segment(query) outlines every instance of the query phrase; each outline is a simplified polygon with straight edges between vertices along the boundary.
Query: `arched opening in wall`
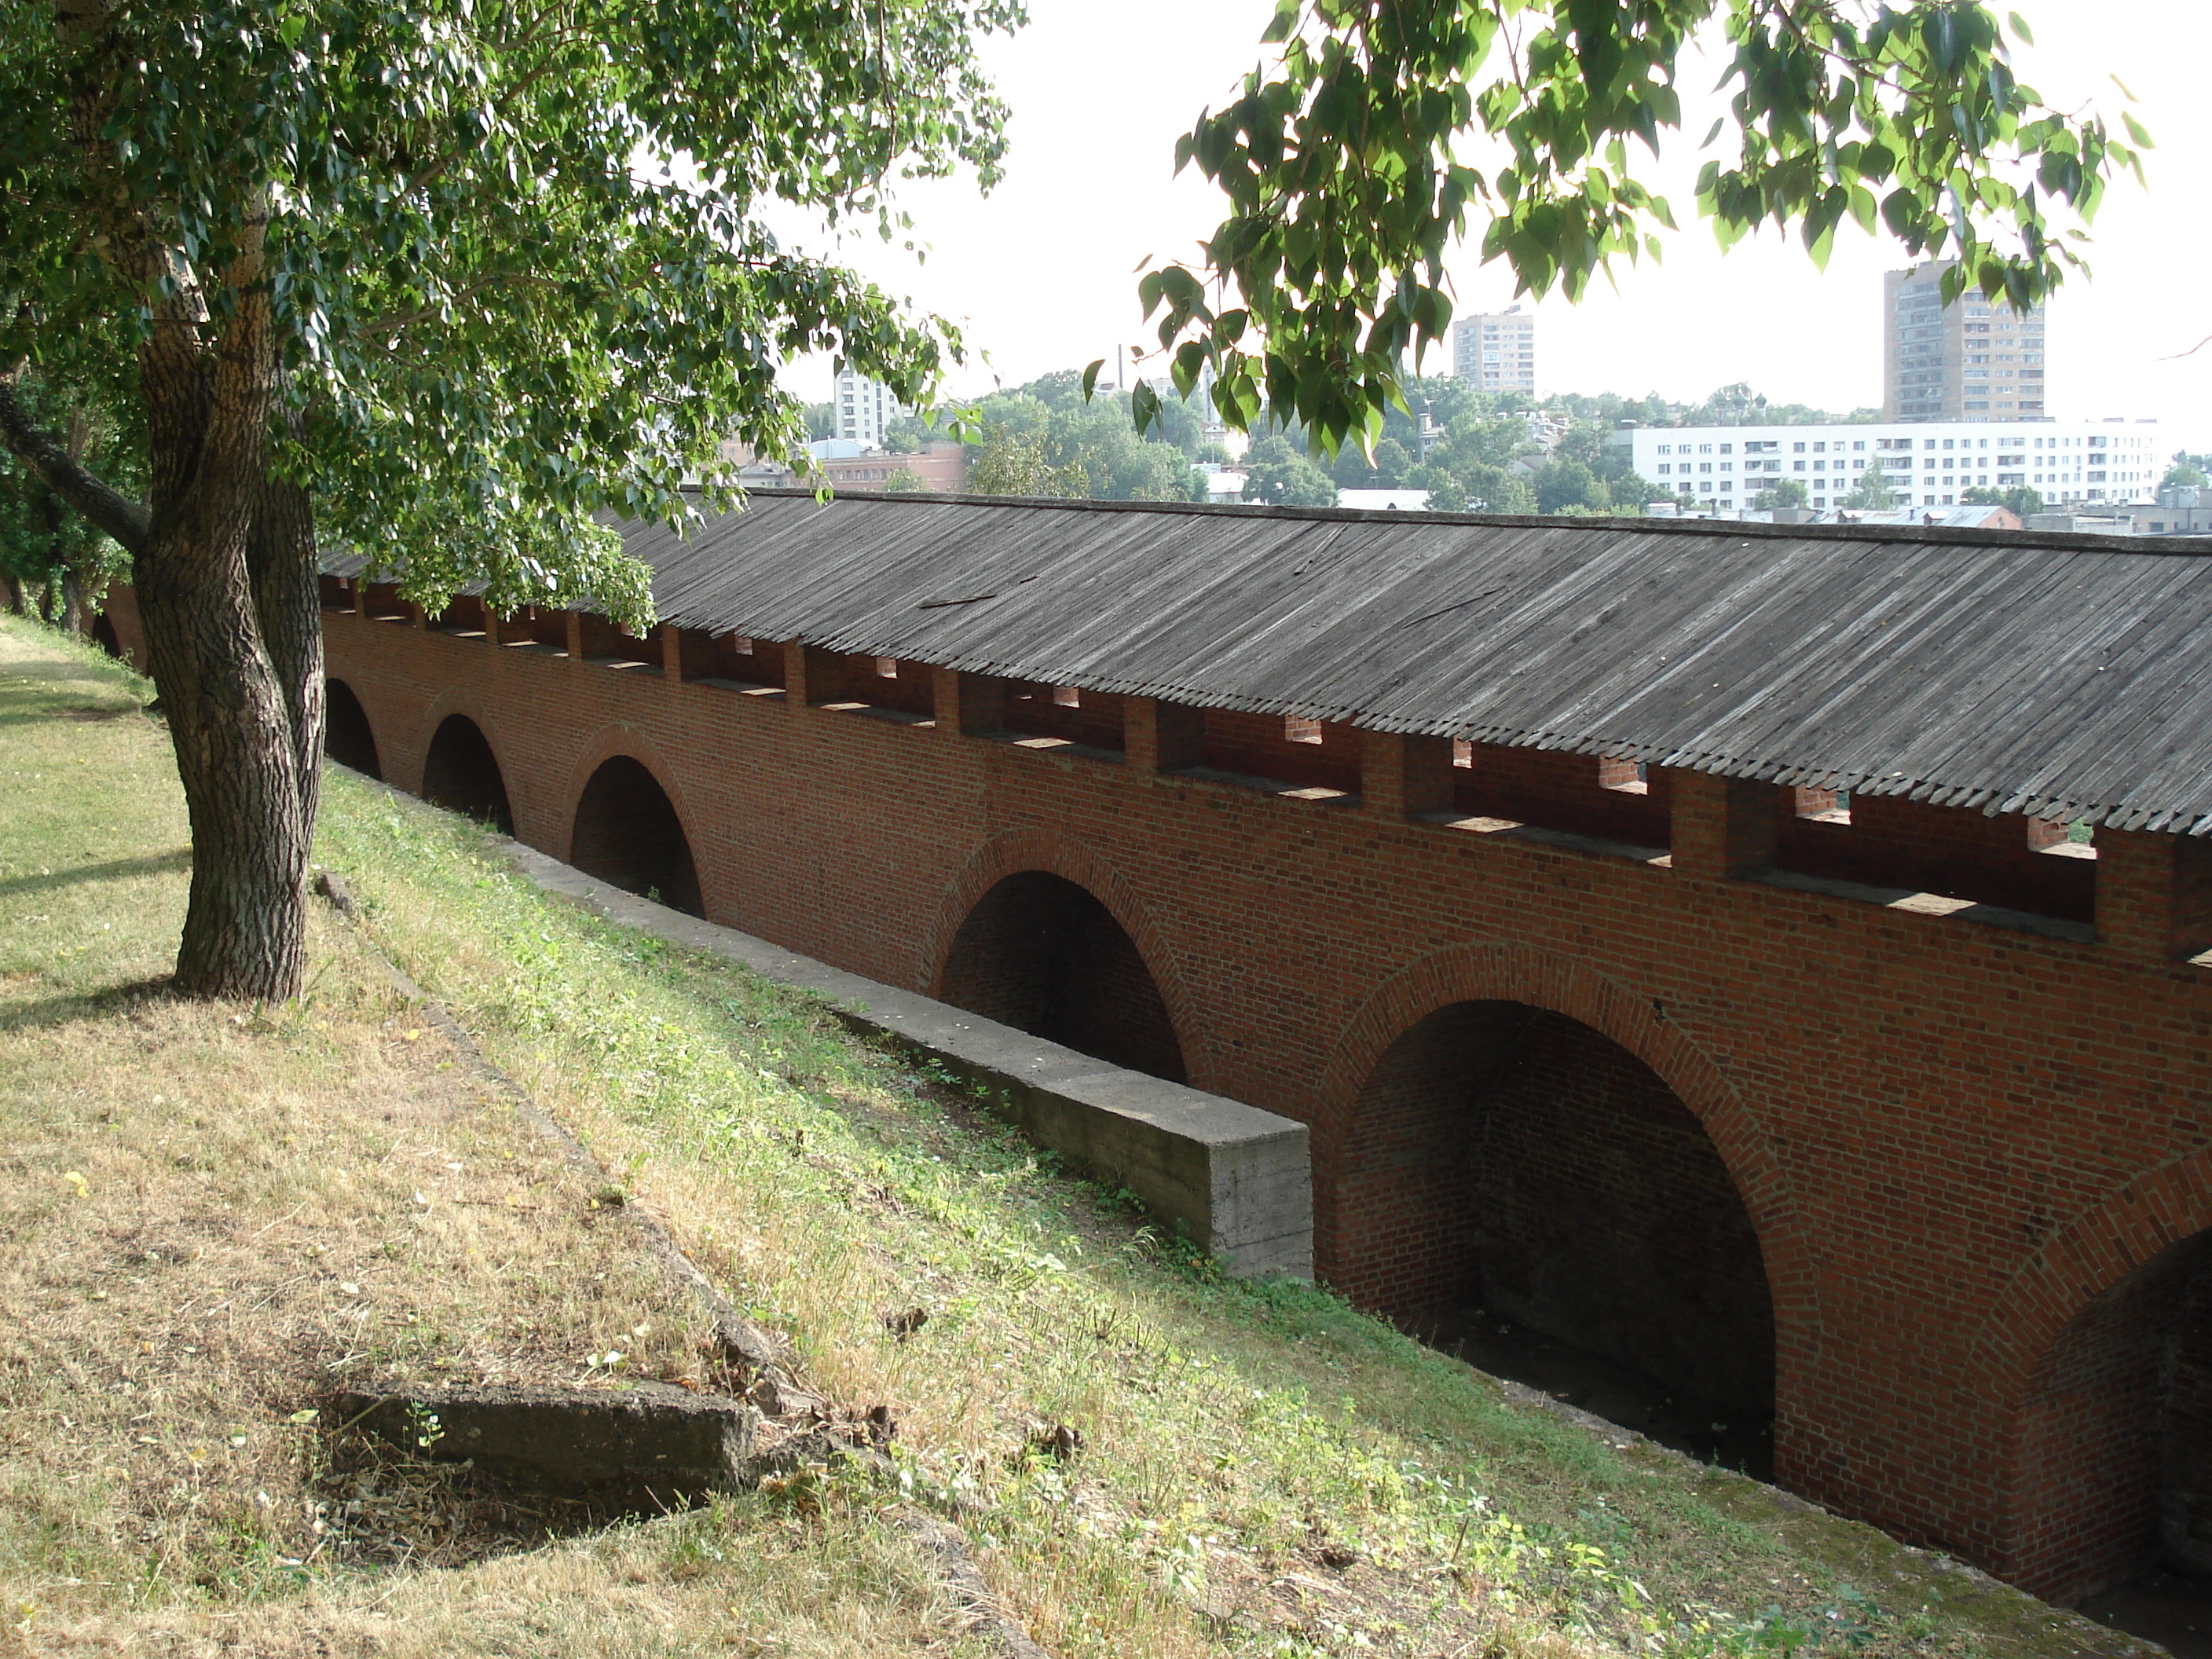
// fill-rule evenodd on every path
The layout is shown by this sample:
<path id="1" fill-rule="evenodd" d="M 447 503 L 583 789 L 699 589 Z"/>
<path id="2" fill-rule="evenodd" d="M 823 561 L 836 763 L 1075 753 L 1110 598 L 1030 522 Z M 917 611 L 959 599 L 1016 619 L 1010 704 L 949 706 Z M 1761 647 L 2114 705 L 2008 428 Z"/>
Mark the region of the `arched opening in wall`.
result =
<path id="1" fill-rule="evenodd" d="M 1133 940 L 1098 899 L 1074 882 L 1035 870 L 1006 877 L 988 892 L 963 922 L 948 954 L 939 994 L 945 1001 L 1113 1064 L 1181 1083 L 1186 1077 L 1182 1052 L 1164 999 Z"/>
<path id="2" fill-rule="evenodd" d="M 2212 1234 L 2201 1234 L 2172 1247 L 2095 1297 L 2059 1333 L 2038 1364 L 2017 1435 L 2010 1577 L 2047 1600 L 2071 1604 L 2100 1621 L 2164 1643 L 2177 1655 L 2212 1652 Z"/>
<path id="3" fill-rule="evenodd" d="M 91 631 L 91 638 L 94 643 L 106 654 L 112 658 L 121 659 L 124 655 L 116 630 L 112 621 L 105 613 L 95 617 Z"/>
<path id="4" fill-rule="evenodd" d="M 689 842 L 672 804 L 651 772 L 640 761 L 619 755 L 604 763 L 593 774 L 579 800 L 572 836 L 570 862 L 578 868 L 611 884 L 695 916 L 704 916 L 701 890 Z"/>
<path id="5" fill-rule="evenodd" d="M 486 822 L 507 835 L 513 834 L 513 817 L 500 766 L 479 726 L 470 718 L 458 714 L 447 716 L 434 732 L 426 759 L 422 794 L 429 802 Z"/>
<path id="6" fill-rule="evenodd" d="M 371 725 L 358 698 L 345 682 L 333 678 L 326 680 L 325 749 L 329 758 L 374 779 L 382 778 L 377 746 Z"/>
<path id="7" fill-rule="evenodd" d="M 1384 1054 L 1364 1085 L 1336 1161 L 1323 1269 L 1334 1287 L 1483 1370 L 1524 1382 L 1668 1444 L 1763 1476 L 1771 1471 L 1776 1343 L 1771 1298 L 1759 1238 L 1728 1169 L 1698 1120 L 1648 1066 L 1592 1028 L 1558 1013 L 1505 1000 L 1448 1005 L 1407 1029 Z"/>

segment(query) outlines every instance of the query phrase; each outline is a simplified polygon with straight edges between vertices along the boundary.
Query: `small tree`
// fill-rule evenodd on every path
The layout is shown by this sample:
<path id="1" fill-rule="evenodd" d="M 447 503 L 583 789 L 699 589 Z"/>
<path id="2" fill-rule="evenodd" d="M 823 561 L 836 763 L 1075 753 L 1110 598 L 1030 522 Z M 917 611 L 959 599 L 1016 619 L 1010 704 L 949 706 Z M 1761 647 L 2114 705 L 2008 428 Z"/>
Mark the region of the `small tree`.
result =
<path id="1" fill-rule="evenodd" d="M 125 555 L 116 543 L 76 513 L 40 475 L 0 449 L 0 580 L 5 581 L 10 610 L 35 610 L 45 620 L 73 633 L 87 632 L 109 581 L 125 568 Z M 113 408 L 96 396 L 27 371 L 18 380 L 17 398 L 58 441 L 64 450 L 78 465 L 97 467 L 137 487 L 143 470 L 136 465 Z"/>
<path id="2" fill-rule="evenodd" d="M 1279 506 L 1332 507 L 1337 504 L 1337 486 L 1328 475 L 1282 435 L 1272 435 L 1255 444 L 1245 458 L 1246 480 L 1242 495 L 1244 501 Z"/>
<path id="3" fill-rule="evenodd" d="M 1754 508 L 1764 510 L 1802 508 L 1808 501 L 1808 493 L 1804 483 L 1794 478 L 1781 478 L 1760 491 L 1753 498 L 1751 504 Z"/>
<path id="4" fill-rule="evenodd" d="M 1607 512 L 1612 506 L 1611 490 L 1588 464 L 1569 455 L 1552 461 L 1537 469 L 1534 480 L 1539 511 L 1549 514 L 1573 511 L 1586 514 Z"/>
<path id="5" fill-rule="evenodd" d="M 1878 465 L 1869 469 L 1854 480 L 1852 488 L 1844 495 L 1835 499 L 1834 504 L 1838 507 L 1855 510 L 1882 510 L 1894 508 L 1905 503 L 1892 487 L 1886 471 Z"/>
<path id="6" fill-rule="evenodd" d="M 2045 504 L 2042 493 L 2030 486 L 2008 486 L 2004 488 L 1977 487 L 1966 490 L 1959 497 L 1963 503 L 1992 505 L 2004 507 L 2024 522 L 2031 514 L 2044 512 Z"/>
<path id="7" fill-rule="evenodd" d="M 2175 453 L 2170 467 L 2161 480 L 2160 487 L 2203 487 L 2212 483 L 2212 454 L 2197 454 L 2184 451 Z"/>
<path id="8" fill-rule="evenodd" d="M 984 424 L 971 442 L 966 483 L 969 494 L 1041 497 L 1080 497 L 1087 493 L 1087 479 L 1081 467 L 1055 465 L 1047 456 L 1042 434 L 1020 434 L 999 423 Z"/>

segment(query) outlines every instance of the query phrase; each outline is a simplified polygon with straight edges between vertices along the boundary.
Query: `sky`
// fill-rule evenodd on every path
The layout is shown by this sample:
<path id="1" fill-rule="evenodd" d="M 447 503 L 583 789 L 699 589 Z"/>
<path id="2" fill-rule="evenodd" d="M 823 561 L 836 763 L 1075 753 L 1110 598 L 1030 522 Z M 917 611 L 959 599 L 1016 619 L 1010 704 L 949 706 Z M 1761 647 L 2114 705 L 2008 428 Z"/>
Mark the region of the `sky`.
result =
<path id="1" fill-rule="evenodd" d="M 1271 0 L 1030 0 L 1033 22 L 1018 37 L 988 42 L 984 58 L 1011 112 L 1008 176 L 988 198 L 968 179 L 907 185 L 898 198 L 915 221 L 915 252 L 865 234 L 835 243 L 787 226 L 799 244 L 850 263 L 918 307 L 962 324 L 972 356 L 947 382 L 955 395 L 971 396 L 1087 362 L 1150 343 L 1135 297 L 1139 262 L 1188 258 L 1220 217 L 1221 199 L 1193 174 L 1173 178 L 1173 143 L 1204 106 L 1223 101 L 1255 63 Z M 2154 138 L 2142 187 L 2129 178 L 2111 188 L 2084 250 L 2094 274 L 2072 276 L 2050 307 L 2051 411 L 2058 417 L 2155 419 L 2175 448 L 2212 449 L 2212 347 L 2183 356 L 2212 331 L 2212 216 L 2202 212 L 2203 183 L 2212 175 L 2212 103 L 2202 88 L 2202 65 L 2212 53 L 2212 8 L 2200 0 L 2014 0 L 2037 37 L 2014 58 L 2016 73 L 2060 109 L 2131 110 Z M 1553 297 L 1538 305 L 1539 392 L 1647 393 L 1688 402 L 1732 381 L 1747 380 L 1773 401 L 1844 410 L 1881 402 L 1881 273 L 1910 263 L 1899 246 L 1844 228 L 1826 270 L 1816 270 L 1796 238 L 1767 232 L 1722 256 L 1694 205 L 1698 141 L 1723 106 L 1707 94 L 1718 67 L 1699 60 L 1684 72 L 1685 122 L 1656 162 L 1638 150 L 1644 178 L 1673 202 L 1681 232 L 1666 239 L 1663 261 L 1620 268 L 1615 290 L 1597 283 L 1577 305 Z M 1449 264 L 1460 313 L 1498 308 L 1514 301 L 1511 276 L 1468 246 Z M 827 360 L 793 364 L 785 382 L 810 400 L 829 395 Z"/>

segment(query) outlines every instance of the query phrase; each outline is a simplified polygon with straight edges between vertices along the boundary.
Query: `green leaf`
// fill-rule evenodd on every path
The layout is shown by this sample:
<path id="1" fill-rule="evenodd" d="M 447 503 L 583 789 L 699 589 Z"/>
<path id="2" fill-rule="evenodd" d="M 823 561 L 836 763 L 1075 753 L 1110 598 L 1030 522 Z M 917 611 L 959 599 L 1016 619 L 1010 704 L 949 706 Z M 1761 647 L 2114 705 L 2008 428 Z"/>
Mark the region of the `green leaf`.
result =
<path id="1" fill-rule="evenodd" d="M 1103 357 L 1088 364 L 1083 371 L 1081 380 L 1081 393 L 1084 403 L 1091 402 L 1097 382 L 1103 370 L 1104 361 Z"/>

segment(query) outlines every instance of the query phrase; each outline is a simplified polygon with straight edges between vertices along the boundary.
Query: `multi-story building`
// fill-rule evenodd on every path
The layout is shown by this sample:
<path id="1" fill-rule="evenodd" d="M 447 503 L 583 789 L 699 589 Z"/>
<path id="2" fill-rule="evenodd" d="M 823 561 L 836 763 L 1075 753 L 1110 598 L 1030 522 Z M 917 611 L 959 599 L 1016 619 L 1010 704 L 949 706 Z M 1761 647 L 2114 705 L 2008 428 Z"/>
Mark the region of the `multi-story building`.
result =
<path id="1" fill-rule="evenodd" d="M 1534 319 L 1516 305 L 1499 313 L 1476 313 L 1455 320 L 1452 330 L 1454 374 L 1481 391 L 1491 392 L 1520 392 L 1533 394 L 1535 388 Z"/>
<path id="2" fill-rule="evenodd" d="M 838 373 L 832 400 L 836 438 L 857 442 L 867 450 L 883 447 L 886 429 L 893 420 L 909 412 L 884 386 L 849 368 Z"/>
<path id="3" fill-rule="evenodd" d="M 2045 417 L 2048 407 L 2045 389 L 2046 324 L 2042 307 L 2022 314 L 1970 293 L 1947 307 L 1942 302 L 1942 278 L 1956 261 L 1929 263 L 1885 274 L 1883 303 L 1884 420 L 1893 422 L 2003 422 Z"/>
<path id="4" fill-rule="evenodd" d="M 1807 506 L 1819 510 L 1842 505 L 1870 471 L 1882 477 L 1898 505 L 1919 507 L 1953 507 L 1970 489 L 2033 488 L 2049 502 L 2152 502 L 2166 465 L 2154 422 L 2027 422 L 1996 427 L 1976 418 L 1954 422 L 1766 427 L 1632 428 L 1614 435 L 1631 448 L 1634 471 L 1687 503 L 1738 507 L 1752 506 L 1759 493 L 1790 478 L 1806 486 Z"/>

